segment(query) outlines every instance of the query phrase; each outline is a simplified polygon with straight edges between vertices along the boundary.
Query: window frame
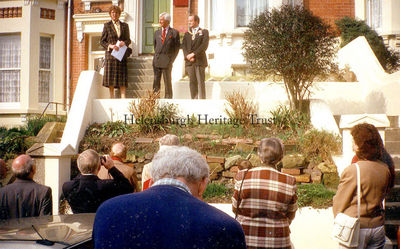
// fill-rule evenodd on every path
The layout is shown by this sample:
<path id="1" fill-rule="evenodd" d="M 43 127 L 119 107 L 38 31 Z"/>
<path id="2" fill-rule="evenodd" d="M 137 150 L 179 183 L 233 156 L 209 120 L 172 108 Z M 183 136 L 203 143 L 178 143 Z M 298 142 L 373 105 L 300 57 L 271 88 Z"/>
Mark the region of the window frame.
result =
<path id="1" fill-rule="evenodd" d="M 40 34 L 39 39 L 39 55 L 38 62 L 39 66 L 38 71 L 38 84 L 37 88 L 38 90 L 38 102 L 39 104 L 44 106 L 53 101 L 53 95 L 54 75 L 54 38 L 52 35 L 46 34 Z M 41 38 L 43 37 L 50 38 L 50 68 L 41 68 L 40 62 L 41 54 L 40 48 L 41 46 Z M 40 97 L 40 72 L 50 72 L 49 80 L 48 93 L 48 101 L 46 102 L 41 102 Z M 53 106 L 49 106 L 50 109 L 53 109 Z"/>
<path id="2" fill-rule="evenodd" d="M 21 102 L 21 84 L 22 68 L 21 66 L 22 62 L 21 53 L 22 55 L 21 49 L 22 51 L 22 44 L 21 42 L 22 36 L 20 32 L 11 32 L 9 33 L 0 33 L 0 36 L 10 36 L 19 37 L 19 47 L 20 45 L 19 52 L 19 67 L 1 67 L 1 64 L 0 67 L 0 71 L 18 71 L 19 73 L 19 80 L 18 85 L 19 91 L 18 89 L 19 96 L 17 97 L 18 101 L 8 102 L 4 102 L 0 101 L 0 108 L 2 109 L 6 109 L 19 108 L 19 106 Z"/>

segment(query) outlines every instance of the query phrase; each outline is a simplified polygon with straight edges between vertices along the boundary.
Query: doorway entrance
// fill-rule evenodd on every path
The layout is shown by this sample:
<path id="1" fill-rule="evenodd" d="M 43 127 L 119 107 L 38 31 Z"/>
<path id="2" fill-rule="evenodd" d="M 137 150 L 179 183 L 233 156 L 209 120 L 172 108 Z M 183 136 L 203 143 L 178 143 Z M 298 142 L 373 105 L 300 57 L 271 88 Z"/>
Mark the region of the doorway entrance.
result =
<path id="1" fill-rule="evenodd" d="M 142 53 L 153 53 L 154 51 L 153 43 L 154 33 L 160 26 L 159 23 L 159 14 L 166 12 L 170 14 L 170 0 L 143 0 L 143 24 L 142 35 L 143 39 L 142 48 Z"/>

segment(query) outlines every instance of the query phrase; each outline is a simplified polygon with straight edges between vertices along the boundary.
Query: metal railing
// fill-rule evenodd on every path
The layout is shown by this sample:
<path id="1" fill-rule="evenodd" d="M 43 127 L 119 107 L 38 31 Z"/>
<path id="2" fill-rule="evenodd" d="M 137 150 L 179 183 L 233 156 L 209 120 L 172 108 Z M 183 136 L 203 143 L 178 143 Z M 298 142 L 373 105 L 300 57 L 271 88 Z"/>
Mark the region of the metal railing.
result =
<path id="1" fill-rule="evenodd" d="M 60 105 L 68 107 L 68 105 L 63 103 L 55 102 L 48 102 L 45 108 L 39 118 L 40 119 L 42 118 L 50 105 L 51 104 L 55 104 L 56 106 L 55 110 L 56 112 L 56 118 L 58 118 L 58 105 Z M 67 114 L 68 116 L 68 113 Z"/>

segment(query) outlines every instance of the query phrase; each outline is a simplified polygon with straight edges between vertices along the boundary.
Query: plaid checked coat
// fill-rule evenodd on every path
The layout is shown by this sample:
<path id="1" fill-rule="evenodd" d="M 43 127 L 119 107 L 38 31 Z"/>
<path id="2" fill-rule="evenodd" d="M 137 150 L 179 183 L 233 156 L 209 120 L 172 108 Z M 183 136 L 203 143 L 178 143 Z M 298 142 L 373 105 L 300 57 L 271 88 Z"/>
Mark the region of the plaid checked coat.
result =
<path id="1" fill-rule="evenodd" d="M 111 21 L 104 24 L 104 26 L 100 43 L 106 50 L 105 57 L 105 64 L 103 80 L 103 86 L 107 87 L 111 86 L 117 88 L 121 86 L 127 86 L 128 82 L 127 61 L 125 57 L 121 62 L 114 58 L 111 54 L 112 50 L 108 51 L 108 46 L 111 44 L 116 44 L 117 40 L 124 41 L 127 47 L 131 42 L 130 38 L 129 27 L 127 23 L 120 22 L 121 33 L 119 38 L 112 22 Z"/>
<path id="2" fill-rule="evenodd" d="M 290 249 L 291 247 L 289 226 L 295 215 L 297 208 L 296 181 L 294 177 L 281 173 L 270 167 L 257 167 L 248 171 L 245 177 L 240 195 L 239 208 L 238 206 L 239 190 L 246 170 L 239 171 L 235 178 L 235 187 L 234 194 L 232 198 L 233 212 L 238 211 L 237 219 L 242 226 L 246 237 L 247 248 L 285 248 Z"/>

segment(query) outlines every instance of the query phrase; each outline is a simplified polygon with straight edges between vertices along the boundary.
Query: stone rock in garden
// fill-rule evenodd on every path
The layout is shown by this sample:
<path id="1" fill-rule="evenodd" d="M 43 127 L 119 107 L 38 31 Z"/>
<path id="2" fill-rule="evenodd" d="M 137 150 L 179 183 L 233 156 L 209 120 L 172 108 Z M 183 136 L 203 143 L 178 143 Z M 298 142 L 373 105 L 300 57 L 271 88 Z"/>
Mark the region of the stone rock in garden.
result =
<path id="1" fill-rule="evenodd" d="M 249 144 L 238 142 L 240 143 L 237 143 L 234 150 L 240 152 L 250 152 L 254 151 L 254 146 Z"/>
<path id="2" fill-rule="evenodd" d="M 197 133 L 196 138 L 201 139 L 213 139 L 211 140 L 221 139 L 222 137 L 218 135 L 212 135 L 202 134 L 198 134 Z"/>
<path id="3" fill-rule="evenodd" d="M 210 163 L 208 164 L 210 169 L 210 174 L 215 173 L 222 172 L 224 170 L 223 166 L 219 163 Z"/>
<path id="4" fill-rule="evenodd" d="M 305 169 L 303 169 L 303 173 L 306 173 L 311 175 L 311 174 L 313 170 L 314 169 L 307 168 Z"/>
<path id="5" fill-rule="evenodd" d="M 186 140 L 193 140 L 193 135 L 189 134 L 186 134 L 182 137 Z"/>
<path id="6" fill-rule="evenodd" d="M 135 143 L 142 144 L 149 144 L 153 143 L 153 139 L 151 138 L 136 138 Z"/>
<path id="7" fill-rule="evenodd" d="M 311 179 L 311 176 L 308 174 L 301 174 L 303 175 L 299 175 L 293 176 L 296 178 L 296 182 L 307 183 L 309 183 Z"/>
<path id="8" fill-rule="evenodd" d="M 145 159 L 148 160 L 152 160 L 154 155 L 154 153 L 146 153 L 145 155 Z"/>
<path id="9" fill-rule="evenodd" d="M 251 168 L 249 169 L 253 168 L 253 166 L 249 160 L 240 160 L 237 165 L 238 165 L 239 170 L 247 169 Z M 251 153 L 250 155 L 249 153 L 248 158 L 250 158 Z M 261 164 L 261 161 L 260 162 Z"/>
<path id="10" fill-rule="evenodd" d="M 136 155 L 132 154 L 127 154 L 126 159 L 126 161 L 132 162 L 136 162 L 137 160 Z"/>
<path id="11" fill-rule="evenodd" d="M 228 158 L 226 158 L 225 165 L 224 164 L 225 170 L 231 169 L 230 168 L 238 163 L 238 161 L 242 159 L 243 158 L 239 155 L 236 155 Z"/>
<path id="12" fill-rule="evenodd" d="M 336 165 L 332 163 L 323 162 L 319 164 L 318 165 L 317 167 L 323 174 L 328 173 L 337 173 L 337 169 Z"/>
<path id="13" fill-rule="evenodd" d="M 283 168 L 299 168 L 304 166 L 306 161 L 305 157 L 303 155 L 299 154 L 288 154 L 290 155 L 285 155 L 282 160 Z"/>
<path id="14" fill-rule="evenodd" d="M 256 154 L 252 154 L 252 153 L 248 155 L 246 159 L 249 160 L 249 161 L 253 167 L 256 167 L 262 165 L 262 163 L 258 155 Z"/>
<path id="15" fill-rule="evenodd" d="M 139 159 L 138 157 L 138 162 L 141 163 L 143 163 L 145 160 L 145 158 L 141 157 Z"/>
<path id="16" fill-rule="evenodd" d="M 234 178 L 236 174 L 237 173 L 235 173 L 228 171 L 224 171 L 222 174 L 223 177 L 232 178 Z"/>
<path id="17" fill-rule="evenodd" d="M 299 168 L 282 168 L 281 171 L 283 173 L 291 175 L 301 175 L 301 169 Z"/>
<path id="18" fill-rule="evenodd" d="M 228 138 L 226 139 L 222 139 L 222 143 L 225 144 L 229 144 L 234 145 L 238 143 L 253 144 L 253 140 L 251 139 L 242 139 L 232 138 Z"/>
<path id="19" fill-rule="evenodd" d="M 323 176 L 323 183 L 327 188 L 336 189 L 339 183 L 339 177 L 337 172 L 333 173 L 324 173 Z"/>
<path id="20" fill-rule="evenodd" d="M 237 173 L 239 171 L 239 167 L 237 166 L 232 166 L 229 170 L 230 172 Z"/>
<path id="21" fill-rule="evenodd" d="M 311 181 L 314 183 L 318 183 L 318 184 L 322 182 L 322 175 L 321 171 L 317 170 L 313 170 L 311 173 Z"/>
<path id="22" fill-rule="evenodd" d="M 217 180 L 219 177 L 218 173 L 213 173 L 211 174 L 210 174 L 209 178 L 210 182 L 212 180 Z"/>
<path id="23" fill-rule="evenodd" d="M 211 156 L 207 156 L 207 163 L 217 163 L 224 164 L 225 162 L 225 158 L 223 157 Z"/>

